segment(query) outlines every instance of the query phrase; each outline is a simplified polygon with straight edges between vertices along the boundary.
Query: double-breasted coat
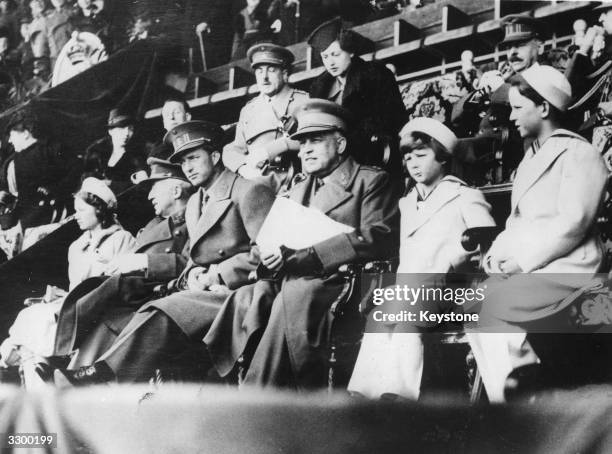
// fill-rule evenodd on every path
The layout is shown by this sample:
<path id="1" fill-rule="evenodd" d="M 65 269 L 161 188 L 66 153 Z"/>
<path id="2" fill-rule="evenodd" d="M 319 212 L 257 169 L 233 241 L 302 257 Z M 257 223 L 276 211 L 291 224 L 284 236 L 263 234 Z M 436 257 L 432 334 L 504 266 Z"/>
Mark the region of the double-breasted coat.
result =
<path id="1" fill-rule="evenodd" d="M 299 149 L 299 141 L 289 139 L 291 127 L 295 123 L 294 112 L 308 100 L 308 93 L 287 86 L 278 94 L 272 98 L 261 94 L 250 101 L 242 108 L 236 128 L 234 141 L 225 146 L 223 152 L 223 161 L 226 167 L 235 173 L 245 162 L 247 156 L 253 147 L 265 146 L 271 164 L 280 169 L 273 172 L 266 172 L 262 174 L 262 180 L 278 191 L 287 178 L 291 178 L 291 175 L 287 175 L 287 170 L 292 163 L 296 161 L 296 156 Z"/>
<path id="2" fill-rule="evenodd" d="M 467 187 L 464 182 L 453 176 L 445 176 L 422 202 L 415 187 L 400 202 L 401 221 L 400 246 L 400 260 L 396 284 L 417 287 L 438 281 L 438 275 L 461 271 L 469 260 L 470 252 L 465 251 L 461 244 L 462 233 L 468 228 L 494 226 L 495 222 L 490 214 L 490 207 L 479 190 Z M 414 333 L 415 327 L 410 324 L 376 322 L 371 313 L 348 389 L 375 399 L 386 393 L 393 393 L 408 398 L 416 399 L 419 395 L 423 363 L 423 347 L 419 335 Z M 420 308 L 439 309 L 426 303 L 417 302 Z M 403 302 L 393 303 L 399 310 L 406 309 Z M 389 308 L 388 313 L 396 312 L 393 308 Z M 412 332 L 406 334 L 404 328 Z M 411 309 L 415 314 L 418 309 Z"/>
<path id="3" fill-rule="evenodd" d="M 325 184 L 314 193 L 315 178 L 310 176 L 292 188 L 288 197 L 301 204 L 318 209 L 334 220 L 354 228 L 352 233 L 336 235 L 312 246 L 313 252 L 321 265 L 321 271 L 306 270 L 306 263 L 296 262 L 292 272 L 287 272 L 282 280 L 280 291 L 274 300 L 269 321 L 255 353 L 245 381 L 250 384 L 286 386 L 290 384 L 299 388 L 319 387 L 326 382 L 327 346 L 327 334 L 330 321 L 330 307 L 341 294 L 344 282 L 338 274 L 339 265 L 350 263 L 362 263 L 372 260 L 389 258 L 397 254 L 398 227 L 399 213 L 388 174 L 378 169 L 358 164 L 353 158 L 347 157 L 325 180 Z M 289 256 L 285 262 L 293 260 Z"/>
<path id="4" fill-rule="evenodd" d="M 184 210 L 167 218 L 155 217 L 138 234 L 133 252 L 146 254 L 148 265 L 145 275 L 117 275 L 99 278 L 100 285 L 82 297 L 78 291 L 71 297 L 66 298 L 59 315 L 55 347 L 55 355 L 67 355 L 77 349 L 79 350 L 73 359 L 71 365 L 76 366 L 90 364 L 109 346 L 129 321 L 133 313 L 141 306 L 151 299 L 155 287 L 178 277 L 187 262 L 188 250 L 188 237 L 184 214 Z M 95 282 L 90 283 L 95 286 Z"/>
<path id="5" fill-rule="evenodd" d="M 199 266 L 209 269 L 214 266 L 223 284 L 232 290 L 236 289 L 248 283 L 250 273 L 255 270 L 259 262 L 259 256 L 255 246 L 255 238 L 274 201 L 274 193 L 268 186 L 250 181 L 225 169 L 207 193 L 208 200 L 202 213 L 204 193 L 202 188 L 190 198 L 186 211 L 186 223 L 190 239 L 189 261 L 179 281 L 185 281 L 189 271 L 194 267 Z M 155 309 L 160 310 L 174 321 L 188 337 L 201 341 L 227 295 L 219 292 L 188 290 L 184 290 L 164 298 L 147 303 L 140 311 Z"/>
<path id="6" fill-rule="evenodd" d="M 608 174 L 600 154 L 582 137 L 570 131 L 558 129 L 540 146 L 534 142 L 519 165 L 513 185 L 511 200 L 511 212 L 503 232 L 497 237 L 486 255 L 496 261 L 502 259 L 514 259 L 523 272 L 497 282 L 495 277 L 488 280 L 489 294 L 483 307 L 496 318 L 512 322 L 520 322 L 539 319 L 558 312 L 565 307 L 560 301 L 578 288 L 586 284 L 602 265 L 603 247 L 595 225 L 596 216 L 604 196 Z"/>
<path id="7" fill-rule="evenodd" d="M 461 268 L 470 254 L 461 247 L 461 238 L 464 231 L 469 228 L 476 227 L 494 226 L 495 223 L 490 214 L 490 207 L 479 190 L 470 188 L 461 180 L 453 176 L 445 176 L 435 189 L 429 195 L 423 203 L 418 200 L 418 193 L 415 188 L 399 201 L 399 206 L 401 214 L 399 267 L 397 273 L 438 273 L 443 274 Z"/>

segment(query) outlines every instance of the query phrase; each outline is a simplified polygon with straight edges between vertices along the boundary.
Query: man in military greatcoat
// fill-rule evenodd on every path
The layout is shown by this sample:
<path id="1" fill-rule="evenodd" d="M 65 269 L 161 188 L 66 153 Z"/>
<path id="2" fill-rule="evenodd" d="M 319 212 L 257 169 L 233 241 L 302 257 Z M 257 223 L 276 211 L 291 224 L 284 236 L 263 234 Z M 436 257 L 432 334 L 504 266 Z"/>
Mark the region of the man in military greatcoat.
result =
<path id="1" fill-rule="evenodd" d="M 137 235 L 137 246 L 133 253 L 121 255 L 107 266 L 110 277 L 93 278 L 84 283 L 81 288 L 87 290 L 101 283 L 96 289 L 81 297 L 77 296 L 82 292 L 77 290 L 72 298 L 67 298 L 59 315 L 55 351 L 55 355 L 67 355 L 77 350 L 70 363 L 70 368 L 92 363 L 103 352 L 109 347 L 131 318 L 135 311 L 154 296 L 154 288 L 178 277 L 186 265 L 188 254 L 188 236 L 185 221 L 185 208 L 193 188 L 178 166 L 157 158 L 149 158 L 150 173 L 147 179 L 138 184 L 150 187 L 149 197 L 156 215 Z"/>
<path id="2" fill-rule="evenodd" d="M 167 133 L 166 140 L 172 143 L 174 152 L 169 161 L 179 163 L 186 178 L 199 190 L 189 199 L 185 215 L 190 241 L 189 261 L 175 285 L 178 292 L 146 304 L 137 312 L 107 351 L 101 355 L 93 365 L 73 370 L 56 370 L 56 380 L 76 384 L 88 384 L 116 379 L 121 382 L 147 381 L 158 368 L 164 371 L 182 367 L 175 360 L 190 351 L 201 351 L 201 341 L 229 292 L 246 284 L 259 263 L 259 255 L 254 245 L 258 232 L 274 200 L 274 193 L 268 186 L 245 179 L 223 167 L 221 160 L 221 150 L 224 143 L 224 133 L 217 124 L 200 121 L 191 121 L 175 127 Z M 205 362 L 205 355 L 199 355 L 199 361 Z"/>
<path id="3" fill-rule="evenodd" d="M 273 301 L 269 320 L 253 357 L 245 379 L 245 385 L 275 386 L 302 389 L 321 387 L 327 382 L 329 310 L 340 295 L 345 283 L 337 271 L 342 264 L 358 263 L 389 258 L 397 254 L 398 242 L 398 207 L 388 173 L 376 168 L 358 164 L 348 153 L 346 134 L 348 112 L 336 103 L 321 99 L 312 99 L 297 112 L 298 131 L 290 137 L 300 142 L 300 157 L 306 177 L 291 189 L 288 198 L 307 207 L 316 208 L 335 221 L 355 229 L 350 233 L 338 234 L 304 249 L 269 252 L 262 251 L 262 264 L 269 271 L 276 274 L 281 280 L 279 293 Z"/>
<path id="4" fill-rule="evenodd" d="M 299 146 L 298 142 L 290 138 L 291 129 L 295 125 L 294 112 L 308 100 L 308 93 L 289 87 L 288 80 L 294 56 L 290 51 L 280 46 L 268 42 L 251 47 L 247 54 L 253 68 L 260 94 L 243 107 L 236 127 L 235 140 L 226 146 L 223 153 L 223 161 L 227 168 L 247 178 L 266 181 L 277 192 L 286 187 L 294 174 Z"/>

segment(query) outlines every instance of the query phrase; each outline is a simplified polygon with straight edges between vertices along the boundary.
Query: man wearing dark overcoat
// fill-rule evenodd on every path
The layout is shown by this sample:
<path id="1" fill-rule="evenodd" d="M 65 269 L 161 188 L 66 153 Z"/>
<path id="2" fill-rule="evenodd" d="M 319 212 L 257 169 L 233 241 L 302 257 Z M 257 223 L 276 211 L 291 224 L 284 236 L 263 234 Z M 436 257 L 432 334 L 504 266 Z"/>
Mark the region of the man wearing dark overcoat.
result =
<path id="1" fill-rule="evenodd" d="M 269 187 L 245 179 L 224 168 L 221 161 L 221 150 L 224 143 L 224 133 L 217 124 L 200 121 L 190 121 L 170 129 L 165 139 L 172 142 L 174 151 L 169 161 L 180 163 L 186 178 L 198 189 L 188 202 L 185 215 L 190 241 L 189 261 L 176 284 L 178 292 L 146 304 L 136 313 L 111 346 L 93 365 L 70 371 L 56 371 L 56 380 L 67 380 L 75 385 L 116 379 L 122 382 L 146 381 L 157 370 L 173 369 L 175 359 L 191 350 L 202 348 L 201 341 L 230 290 L 238 288 L 249 282 L 249 276 L 257 267 L 260 258 L 253 243 L 274 200 L 274 194 Z"/>
<path id="2" fill-rule="evenodd" d="M 186 265 L 189 250 L 187 228 L 185 222 L 185 208 L 193 188 L 184 176 L 180 167 L 160 159 L 152 157 L 147 160 L 151 170 L 148 178 L 138 184 L 150 187 L 149 197 L 157 215 L 137 234 L 137 246 L 133 253 L 121 255 L 108 265 L 110 277 L 92 278 L 82 285 L 86 290 L 101 282 L 99 286 L 82 297 L 78 298 L 79 290 L 75 291 L 75 297 L 66 299 L 59 315 L 55 351 L 55 355 L 68 355 L 75 351 L 70 363 L 71 368 L 92 363 L 102 353 L 107 350 L 131 318 L 136 310 L 152 298 L 156 287 L 178 277 Z"/>
<path id="3" fill-rule="evenodd" d="M 282 278 L 279 292 L 272 305 L 270 317 L 253 357 L 245 379 L 246 385 L 278 386 L 305 389 L 323 386 L 327 379 L 327 334 L 330 321 L 330 308 L 341 293 L 344 282 L 338 274 L 339 265 L 350 263 L 359 263 L 391 257 L 397 253 L 399 216 L 397 203 L 387 173 L 378 169 L 358 164 L 348 153 L 346 135 L 347 111 L 331 101 L 319 99 L 310 101 L 297 112 L 298 130 L 291 138 L 300 141 L 300 157 L 306 178 L 292 188 L 288 197 L 297 203 L 319 210 L 333 220 L 353 228 L 351 233 L 338 234 L 304 249 L 269 252 L 262 250 L 262 265 Z"/>

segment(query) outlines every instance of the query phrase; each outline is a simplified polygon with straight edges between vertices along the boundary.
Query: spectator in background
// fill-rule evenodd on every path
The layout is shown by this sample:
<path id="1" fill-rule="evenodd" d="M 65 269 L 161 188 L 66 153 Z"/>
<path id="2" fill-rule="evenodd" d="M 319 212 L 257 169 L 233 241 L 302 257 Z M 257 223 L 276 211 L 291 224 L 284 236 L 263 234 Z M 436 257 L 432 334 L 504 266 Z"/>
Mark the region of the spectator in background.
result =
<path id="1" fill-rule="evenodd" d="M 71 37 L 73 27 L 70 21 L 73 11 L 67 3 L 67 0 L 51 0 L 53 7 L 45 17 L 47 33 L 51 62 L 52 68 L 61 50 Z"/>
<path id="2" fill-rule="evenodd" d="M 31 21 L 29 17 L 23 16 L 20 20 L 20 28 L 19 30 L 21 39 L 17 47 L 21 60 L 21 68 L 22 80 L 27 79 L 32 76 L 32 66 L 34 58 L 30 44 L 30 25 Z"/>
<path id="3" fill-rule="evenodd" d="M 299 142 L 289 139 L 295 125 L 294 113 L 308 100 L 308 93 L 290 87 L 288 83 L 291 67 L 295 57 L 287 48 L 270 43 L 262 43 L 254 46 L 248 50 L 247 54 L 255 74 L 260 94 L 249 102 L 241 109 L 234 141 L 224 147 L 222 159 L 226 167 L 246 178 L 264 182 L 274 189 L 275 193 L 281 193 L 289 188 L 292 178 L 299 170 Z"/>
<path id="4" fill-rule="evenodd" d="M 146 39 L 150 36 L 151 30 L 153 23 L 152 19 L 149 13 L 145 11 L 141 13 L 136 16 L 132 27 L 130 31 L 128 40 L 130 43 L 139 40 Z"/>
<path id="5" fill-rule="evenodd" d="M 32 77 L 22 82 L 22 94 L 21 92 L 22 101 L 30 99 L 38 95 L 50 87 L 50 76 L 51 72 L 50 67 L 50 61 L 48 57 L 43 57 L 34 59 L 32 67 Z"/>
<path id="6" fill-rule="evenodd" d="M 6 129 L 15 152 L 5 161 L 0 178 L 0 184 L 12 194 L 18 198 L 17 207 L 17 214 L 24 229 L 50 223 L 56 220 L 62 212 L 69 195 L 72 191 L 75 182 L 71 179 L 72 162 L 61 150 L 58 145 L 40 138 L 36 119 L 29 112 L 18 112 L 9 122 Z"/>
<path id="7" fill-rule="evenodd" d="M 176 126 L 192 119 L 189 106 L 185 99 L 184 95 L 179 91 L 167 86 L 167 91 L 164 96 L 161 114 L 162 118 L 164 133 L 170 130 Z M 161 140 L 159 142 L 149 144 L 151 149 L 147 156 L 161 159 L 167 159 L 172 153 L 172 146 Z"/>
<path id="8" fill-rule="evenodd" d="M 5 71 L 11 68 L 11 74 L 17 75 L 19 70 L 20 62 L 20 56 L 17 50 L 11 47 L 10 32 L 6 27 L 0 27 L 0 63 Z"/>
<path id="9" fill-rule="evenodd" d="M 71 19 L 71 24 L 74 30 L 81 32 L 89 32 L 98 36 L 103 42 L 108 50 L 112 49 L 110 41 L 110 20 L 104 7 L 103 2 L 95 2 L 91 0 L 77 0 L 78 9 Z"/>
<path id="10" fill-rule="evenodd" d="M 366 51 L 365 38 L 351 30 L 345 30 L 339 17 L 321 25 L 308 37 L 308 42 L 322 58 L 326 71 L 316 78 L 310 88 L 310 97 L 328 99 L 346 108 L 353 115 L 353 124 L 349 134 L 350 149 L 356 161 L 362 164 L 379 166 L 389 171 L 398 186 L 403 186 L 401 164 L 398 146 L 398 134 L 405 121 L 406 113 L 396 80 L 391 71 L 378 62 L 366 62 L 358 56 Z"/>
<path id="11" fill-rule="evenodd" d="M 238 6 L 239 0 L 200 0 L 188 2 L 184 16 L 192 21 L 191 26 L 183 31 L 183 43 L 187 47 L 199 48 L 199 35 L 203 39 L 206 55 L 206 65 L 210 68 L 227 63 L 230 59 L 232 48 L 232 41 L 234 37 L 233 23 L 237 14 L 242 7 L 243 0 L 240 0 L 240 6 Z M 202 66 L 196 64 L 196 69 Z M 199 52 L 195 55 L 200 58 Z"/>
<path id="12" fill-rule="evenodd" d="M 570 58 L 567 50 L 560 48 L 552 48 L 545 53 L 542 59 L 542 64 L 551 66 L 561 72 L 565 72 L 568 66 Z"/>
<path id="13" fill-rule="evenodd" d="M 18 51 L 10 48 L 9 31 L 6 27 L 0 27 L 0 108 L 2 111 L 17 103 L 18 99 L 18 84 L 20 80 L 20 56 Z"/>
<path id="14" fill-rule="evenodd" d="M 178 125 L 191 120 L 190 108 L 184 97 L 179 91 L 178 93 L 169 94 L 166 98 L 162 107 L 162 119 L 164 128 L 167 132 Z"/>
<path id="15" fill-rule="evenodd" d="M 11 48 L 16 47 L 19 40 L 19 14 L 14 0 L 0 0 L 0 27 L 9 29 L 9 45 Z"/>
<path id="16" fill-rule="evenodd" d="M 333 12 L 325 0 L 272 0 L 268 9 L 268 14 L 272 21 L 274 31 L 278 34 L 278 43 L 285 46 L 301 41 L 313 31 L 320 24 L 330 19 L 334 16 Z M 299 12 L 299 17 L 295 15 Z"/>
<path id="17" fill-rule="evenodd" d="M 117 195 L 132 185 L 132 174 L 147 169 L 145 159 L 141 152 L 137 149 L 133 140 L 134 132 L 134 121 L 132 117 L 119 109 L 112 109 L 109 115 L 107 124 L 108 136 L 101 139 L 89 146 L 85 153 L 84 160 L 84 176 L 92 176 L 104 180 Z"/>
<path id="18" fill-rule="evenodd" d="M 247 0 L 247 5 L 236 17 L 234 23 L 234 41 L 232 51 L 232 59 L 240 59 L 246 57 L 246 51 L 257 42 L 270 41 L 274 38 L 271 27 L 272 24 L 265 5 L 259 0 Z"/>
<path id="19" fill-rule="evenodd" d="M 46 0 L 31 0 L 29 4 L 32 16 L 32 20 L 29 29 L 29 39 L 34 58 L 47 57 L 49 56 L 49 43 L 48 43 L 45 13 L 47 9 L 47 5 Z"/>

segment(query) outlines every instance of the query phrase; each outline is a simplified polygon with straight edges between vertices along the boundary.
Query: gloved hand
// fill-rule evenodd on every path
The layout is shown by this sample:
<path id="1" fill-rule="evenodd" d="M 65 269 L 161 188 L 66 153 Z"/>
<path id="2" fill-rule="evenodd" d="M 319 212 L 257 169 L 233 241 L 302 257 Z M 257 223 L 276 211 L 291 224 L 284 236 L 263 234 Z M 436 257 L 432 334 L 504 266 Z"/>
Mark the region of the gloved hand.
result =
<path id="1" fill-rule="evenodd" d="M 246 157 L 245 163 L 247 167 L 258 168 L 260 163 L 269 160 L 269 155 L 265 147 L 261 146 L 254 146 L 249 149 L 249 153 Z"/>
<path id="2" fill-rule="evenodd" d="M 319 258 L 315 250 L 311 247 L 297 250 L 281 247 L 282 254 L 284 258 L 284 265 L 283 270 L 289 274 L 308 276 L 319 275 L 323 273 L 323 267 Z"/>

